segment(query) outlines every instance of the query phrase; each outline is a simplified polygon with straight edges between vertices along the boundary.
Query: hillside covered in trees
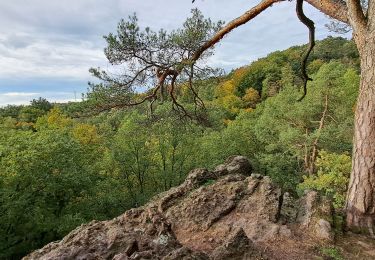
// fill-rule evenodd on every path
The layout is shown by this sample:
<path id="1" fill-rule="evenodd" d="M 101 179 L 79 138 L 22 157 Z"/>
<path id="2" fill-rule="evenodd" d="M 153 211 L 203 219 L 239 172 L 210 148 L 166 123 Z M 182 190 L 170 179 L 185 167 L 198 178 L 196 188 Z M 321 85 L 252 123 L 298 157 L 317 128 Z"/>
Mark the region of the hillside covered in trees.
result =
<path id="1" fill-rule="evenodd" d="M 242 155 L 248 157 L 256 173 L 269 176 L 285 190 L 297 197 L 306 189 L 313 189 L 333 199 L 338 220 L 344 204 L 351 166 L 354 109 L 359 85 L 359 57 L 354 42 L 342 38 L 329 37 L 318 42 L 310 58 L 307 69 L 313 80 L 309 83 L 307 96 L 301 101 L 297 101 L 301 95 L 300 58 L 306 46 L 295 46 L 283 51 L 278 51 L 227 74 L 221 74 L 198 82 L 196 88 L 205 108 L 200 120 L 188 119 L 171 108 L 171 97 L 154 103 L 152 116 L 148 104 L 120 109 L 115 108 L 99 113 L 89 113 L 90 99 L 79 103 L 53 104 L 44 99 L 34 100 L 27 106 L 8 106 L 0 109 L 0 232 L 0 258 L 11 259 L 18 258 L 49 242 L 60 239 L 80 224 L 94 220 L 103 220 L 115 217 L 127 210 L 144 204 L 153 196 L 182 183 L 190 170 L 199 167 L 214 167 L 231 155 Z M 194 111 L 195 96 L 189 92 L 187 82 L 180 82 L 175 86 L 178 93 L 178 102 L 189 111 Z"/>

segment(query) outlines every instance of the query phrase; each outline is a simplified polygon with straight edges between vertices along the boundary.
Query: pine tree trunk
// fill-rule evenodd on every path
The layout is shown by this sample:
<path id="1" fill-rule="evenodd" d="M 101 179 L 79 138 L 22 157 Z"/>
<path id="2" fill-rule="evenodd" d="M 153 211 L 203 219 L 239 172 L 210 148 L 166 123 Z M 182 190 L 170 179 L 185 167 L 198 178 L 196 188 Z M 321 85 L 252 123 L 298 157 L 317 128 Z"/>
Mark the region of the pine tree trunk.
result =
<path id="1" fill-rule="evenodd" d="M 347 198 L 346 209 L 347 216 L 346 223 L 348 228 L 353 231 L 364 232 L 374 236 L 375 213 L 375 33 L 368 32 L 365 38 L 360 40 L 356 39 L 361 58 L 361 81 L 355 116 L 355 127 L 354 132 L 352 169 Z"/>

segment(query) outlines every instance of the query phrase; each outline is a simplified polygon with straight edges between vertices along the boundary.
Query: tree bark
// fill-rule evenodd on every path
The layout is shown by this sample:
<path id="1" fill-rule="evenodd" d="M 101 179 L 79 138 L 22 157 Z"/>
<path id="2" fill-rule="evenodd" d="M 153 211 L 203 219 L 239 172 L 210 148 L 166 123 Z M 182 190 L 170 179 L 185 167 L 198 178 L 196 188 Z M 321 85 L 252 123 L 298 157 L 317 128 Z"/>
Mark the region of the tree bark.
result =
<path id="1" fill-rule="evenodd" d="M 352 170 L 347 197 L 346 208 L 347 217 L 346 222 L 348 228 L 353 231 L 365 232 L 374 237 L 375 211 L 375 72 L 374 68 L 375 62 L 375 31 L 366 29 L 360 33 L 354 34 L 358 49 L 359 49 L 361 60 L 361 78 L 359 94 L 357 102 L 355 117 L 355 124 L 353 144 L 353 149 Z"/>
<path id="2" fill-rule="evenodd" d="M 306 0 L 308 3 L 325 14 L 336 20 L 340 21 L 347 24 L 349 23 L 348 14 L 347 16 L 348 10 L 348 9 L 345 1 L 341 0 L 335 0 L 331 1 L 323 0 Z"/>
<path id="3" fill-rule="evenodd" d="M 361 57 L 361 81 L 355 116 L 355 125 L 353 143 L 353 150 L 352 169 L 347 197 L 346 206 L 347 219 L 346 220 L 347 227 L 352 230 L 358 230 L 367 232 L 374 237 L 375 213 L 375 0 L 370 0 L 368 9 L 366 14 L 361 6 L 360 0 L 304 0 L 322 12 L 333 18 L 350 25 L 353 29 L 353 35 Z M 262 0 L 260 3 L 226 25 L 214 36 L 197 50 L 191 59 L 193 63 L 208 49 L 212 47 L 231 31 L 240 26 L 247 23 L 275 3 L 284 1 L 282 0 Z"/>

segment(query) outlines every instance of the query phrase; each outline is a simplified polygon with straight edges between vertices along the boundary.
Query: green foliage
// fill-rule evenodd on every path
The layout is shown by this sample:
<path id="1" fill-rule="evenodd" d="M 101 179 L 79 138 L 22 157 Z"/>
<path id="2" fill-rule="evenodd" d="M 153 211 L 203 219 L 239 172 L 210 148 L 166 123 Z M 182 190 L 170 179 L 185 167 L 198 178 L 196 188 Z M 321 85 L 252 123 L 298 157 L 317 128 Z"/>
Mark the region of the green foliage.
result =
<path id="1" fill-rule="evenodd" d="M 19 114 L 18 116 L 18 120 L 21 122 L 28 122 L 35 123 L 39 117 L 40 117 L 45 114 L 45 111 L 35 107 L 31 106 L 26 106 L 21 109 Z"/>
<path id="2" fill-rule="evenodd" d="M 119 22 L 116 33 L 111 33 L 104 37 L 107 43 L 104 53 L 110 64 L 118 67 L 123 66 L 124 74 L 119 76 L 113 74 L 99 68 L 91 68 L 90 73 L 102 81 L 98 84 L 90 83 L 90 91 L 87 95 L 88 102 L 91 102 L 94 108 L 98 105 L 109 108 L 132 103 L 136 101 L 140 102 L 154 91 L 155 83 L 160 79 L 160 73 L 164 73 L 168 70 L 178 71 L 178 77 L 185 81 L 190 77 L 191 68 L 196 78 L 208 78 L 208 76 L 213 75 L 214 70 L 207 66 L 199 67 L 199 68 L 190 62 L 198 49 L 214 35 L 223 25 L 222 21 L 214 22 L 204 17 L 202 13 L 197 9 L 191 9 L 191 15 L 183 24 L 181 28 L 168 32 L 162 29 L 157 32 L 152 31 L 149 27 L 143 28 L 139 25 L 136 14 L 129 16 L 127 20 L 123 19 Z M 205 59 L 212 54 L 212 48 L 199 56 L 199 61 Z M 159 93 L 163 102 L 165 98 L 165 90 L 159 89 Z M 143 93 L 137 93 L 142 85 Z M 190 91 L 192 95 L 194 91 Z"/>
<path id="3" fill-rule="evenodd" d="M 322 255 L 325 257 L 328 257 L 329 259 L 336 260 L 344 260 L 344 258 L 342 254 L 338 248 L 334 247 L 322 247 L 320 250 Z"/>
<path id="4" fill-rule="evenodd" d="M 248 88 L 253 88 L 259 92 L 263 98 L 274 95 L 287 85 L 301 85 L 300 72 L 300 59 L 301 55 L 304 51 L 305 46 L 292 47 L 282 52 L 278 51 L 270 54 L 265 58 L 257 60 L 247 67 L 240 68 L 240 73 L 234 72 L 232 76 L 236 82 L 235 86 L 238 96 L 242 97 Z M 310 74 L 315 74 L 324 63 L 334 60 L 338 60 L 344 64 L 351 66 L 357 70 L 359 67 L 359 56 L 354 42 L 339 37 L 337 38 L 329 37 L 324 40 L 316 42 L 316 46 L 312 55 L 311 55 L 308 69 Z"/>
<path id="5" fill-rule="evenodd" d="M 12 129 L 16 129 L 17 121 L 15 118 L 9 117 L 0 117 L 0 128 L 3 130 Z"/>
<path id="6" fill-rule="evenodd" d="M 30 106 L 37 109 L 47 112 L 53 108 L 53 106 L 47 99 L 40 97 L 38 99 L 34 99 L 30 102 Z"/>
<path id="7" fill-rule="evenodd" d="M 209 179 L 207 180 L 203 183 L 203 186 L 209 186 L 215 183 L 216 181 L 217 180 Z"/>
<path id="8" fill-rule="evenodd" d="M 325 61 L 344 59 L 355 59 L 359 58 L 358 52 L 353 41 L 348 41 L 344 38 L 340 37 L 333 37 L 329 36 L 324 40 L 317 43 L 314 49 L 314 52 L 311 58 L 314 59 L 319 59 Z"/>
<path id="9" fill-rule="evenodd" d="M 187 18 L 185 22 L 183 23 L 182 28 L 171 32 L 170 39 L 171 43 L 175 49 L 179 48 L 192 53 L 202 46 L 205 42 L 221 28 L 224 23 L 222 20 L 216 23 L 212 22 L 210 18 L 206 19 L 202 13 L 199 9 L 191 9 L 191 17 Z"/>
<path id="10" fill-rule="evenodd" d="M 143 204 L 154 194 L 168 189 L 183 182 L 187 172 L 192 168 L 191 153 L 194 146 L 198 128 L 189 122 L 180 122 L 177 117 L 169 116 L 171 112 L 168 104 L 158 107 L 156 114 L 161 116 L 157 122 L 151 122 L 144 116 L 136 112 L 125 116 L 119 129 L 113 138 L 114 142 L 110 146 L 111 153 L 110 158 L 118 173 L 125 181 L 132 198 L 132 202 L 134 206 Z"/>
<path id="11" fill-rule="evenodd" d="M 59 239 L 76 226 L 94 219 L 106 219 L 114 217 L 126 210 L 146 203 L 152 196 L 181 183 L 191 169 L 199 167 L 211 168 L 221 163 L 228 157 L 234 155 L 244 155 L 250 159 L 255 172 L 269 176 L 286 190 L 296 194 L 298 189 L 312 188 L 334 198 L 336 207 L 342 206 L 350 165 L 349 153 L 352 148 L 353 114 L 359 82 L 358 67 L 358 55 L 352 42 L 343 39 L 329 38 L 318 43 L 308 69 L 314 80 L 309 83 L 307 97 L 301 102 L 296 102 L 301 94 L 297 86 L 301 83 L 299 75 L 300 59 L 303 47 L 293 47 L 281 52 L 276 52 L 249 65 L 236 70 L 223 77 L 197 80 L 194 84 L 206 107 L 204 124 L 179 118 L 167 100 L 163 105 L 155 102 L 153 117 L 147 116 L 147 105 L 122 109 L 114 109 L 96 116 L 73 118 L 85 111 L 95 100 L 57 105 L 53 107 L 44 99 L 33 100 L 29 106 L 8 106 L 0 109 L 0 258 L 20 258 L 28 252 L 51 241 Z M 167 35 L 164 31 L 156 33 L 140 29 L 135 18 L 120 23 L 118 34 L 107 36 L 108 46 L 107 51 L 114 65 L 133 55 L 121 49 L 126 45 L 130 49 L 141 53 L 145 44 L 156 44 L 157 48 L 171 47 L 168 42 L 172 40 L 180 49 L 193 50 L 204 40 L 204 31 L 217 30 L 219 25 L 204 19 L 199 12 L 193 12 L 192 18 L 179 30 Z M 179 102 L 194 114 L 194 98 L 186 82 L 177 82 L 176 89 Z M 304 159 L 312 157 L 314 149 L 320 151 L 317 160 L 311 159 L 316 166 L 317 174 L 305 178 L 307 167 Z M 122 101 L 137 101 L 141 96 L 129 90 Z M 173 61 L 172 52 L 165 51 L 156 61 L 161 63 L 166 58 Z M 326 109 L 325 117 L 321 128 L 320 123 Z M 204 185 L 213 184 L 209 179 Z"/>
<path id="12" fill-rule="evenodd" d="M 30 105 L 26 106 L 20 105 L 21 106 L 13 105 L 7 105 L 6 107 L 0 108 L 0 117 L 6 118 L 7 117 L 13 118 L 17 120 L 18 122 L 27 123 L 32 123 L 28 126 L 33 126 L 33 122 L 34 124 L 39 116 L 40 117 L 44 115 L 51 109 L 52 109 L 53 105 L 50 103 L 44 98 L 40 97 L 39 99 L 34 99 L 30 101 Z"/>
<path id="13" fill-rule="evenodd" d="M 60 237 L 85 220 L 79 213 L 75 214 L 68 208 L 77 206 L 87 195 L 89 188 L 93 184 L 94 178 L 87 168 L 94 163 L 83 156 L 83 152 L 66 133 L 49 132 L 34 134 L 26 131 L 23 136 L 11 136 L 6 139 L 10 146 L 1 150 L 2 157 L 1 164 L 1 205 L 3 214 L 1 218 L 1 229 L 4 233 L 1 252 L 8 254 L 15 252 L 27 252 L 29 247 L 40 246 L 47 241 Z M 33 242 L 38 240 L 38 244 L 34 246 Z"/>
<path id="14" fill-rule="evenodd" d="M 241 97 L 245 94 L 247 88 L 253 88 L 259 92 L 262 92 L 263 85 L 263 81 L 265 80 L 267 72 L 265 69 L 267 66 L 263 61 L 259 61 L 257 62 L 252 64 L 245 74 L 236 87 L 238 92 Z"/>
<path id="15" fill-rule="evenodd" d="M 303 190 L 308 189 L 313 189 L 323 193 L 323 194 L 333 198 L 334 202 L 334 206 L 337 208 L 343 208 L 345 202 L 347 186 L 348 185 L 351 167 L 351 158 L 348 154 L 343 154 L 329 153 L 323 150 L 319 154 L 316 164 L 318 168 L 317 174 L 312 176 L 304 176 L 304 180 L 298 187 Z"/>
<path id="16" fill-rule="evenodd" d="M 12 105 L 8 105 L 0 109 L 0 116 L 2 117 L 6 117 L 17 118 L 20 113 L 20 110 L 24 107 L 22 106 Z"/>
<path id="17" fill-rule="evenodd" d="M 149 170 L 152 165 L 150 159 L 151 155 L 150 144 L 147 133 L 147 123 L 144 117 L 134 113 L 124 120 L 118 132 L 114 138 L 114 143 L 111 150 L 114 161 L 118 167 L 119 174 L 125 179 L 133 200 L 133 204 L 136 205 L 145 201 L 147 195 L 145 195 L 146 190 L 146 179 L 148 178 Z"/>
<path id="18" fill-rule="evenodd" d="M 333 217 L 333 225 L 334 231 L 336 235 L 343 235 L 345 229 L 345 225 L 346 219 L 345 215 L 341 213 L 341 215 L 339 212 L 335 212 L 334 216 Z"/>
<path id="19" fill-rule="evenodd" d="M 0 231 L 0 258 L 19 258 L 31 250 L 51 241 L 59 239 L 75 227 L 92 219 L 104 219 L 115 216 L 129 207 L 126 192 L 119 181 L 108 176 L 106 178 L 100 174 L 100 163 L 103 153 L 98 140 L 89 142 L 75 131 L 83 125 L 64 125 L 64 127 L 54 127 L 56 122 L 60 123 L 69 120 L 55 111 L 46 116 L 46 121 L 50 123 L 47 127 L 41 128 L 36 132 L 11 130 L 0 131 Z"/>

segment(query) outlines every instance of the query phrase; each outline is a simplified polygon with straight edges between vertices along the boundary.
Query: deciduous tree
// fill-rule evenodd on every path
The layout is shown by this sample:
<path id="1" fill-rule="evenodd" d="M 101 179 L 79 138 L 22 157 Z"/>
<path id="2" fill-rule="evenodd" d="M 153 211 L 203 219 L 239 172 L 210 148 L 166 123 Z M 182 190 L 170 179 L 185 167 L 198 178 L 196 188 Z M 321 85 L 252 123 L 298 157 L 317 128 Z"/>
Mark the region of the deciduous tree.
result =
<path id="1" fill-rule="evenodd" d="M 366 231 L 375 237 L 374 233 L 375 217 L 375 99 L 375 72 L 374 68 L 375 58 L 375 0 L 369 0 L 367 5 L 364 8 L 360 0 L 304 0 L 311 5 L 325 14 L 334 19 L 350 26 L 353 31 L 353 37 L 355 41 L 359 52 L 361 63 L 361 77 L 358 97 L 355 115 L 354 143 L 352 169 L 346 205 L 346 212 L 347 216 L 346 221 L 347 227 L 353 230 Z M 284 0 L 263 0 L 242 15 L 228 23 L 213 37 L 204 44 L 196 53 L 193 57 L 195 58 L 218 42 L 226 35 L 234 29 L 248 22 L 261 13 L 275 4 Z M 305 57 L 306 58 L 314 44 L 314 23 L 303 14 L 303 0 L 296 0 L 296 12 L 300 20 L 309 27 L 310 35 L 310 45 Z M 303 68 L 304 85 L 306 88 L 306 83 L 309 78 Z M 303 59 L 302 68 L 306 66 L 306 59 Z"/>
<path id="2" fill-rule="evenodd" d="M 106 51 L 107 56 L 111 63 L 117 65 L 128 61 L 129 70 L 134 72 L 131 76 L 127 75 L 122 76 L 122 82 L 114 80 L 107 74 L 98 70 L 92 70 L 93 74 L 111 85 L 110 92 L 104 97 L 109 97 L 108 102 L 112 107 L 138 104 L 155 98 L 157 91 L 163 92 L 164 84 L 168 78 L 170 82 L 169 93 L 175 107 L 184 112 L 184 107 L 179 105 L 174 94 L 175 83 L 178 78 L 192 81 L 197 63 L 200 59 L 210 53 L 210 50 L 230 32 L 240 26 L 247 23 L 260 14 L 277 3 L 283 2 L 285 0 L 261 0 L 258 4 L 248 10 L 242 15 L 223 26 L 204 19 L 196 12 L 193 17 L 194 22 L 185 24 L 183 30 L 174 32 L 170 35 L 163 31 L 155 33 L 147 29 L 141 33 L 134 17 L 130 22 L 120 22 L 117 36 L 110 35 L 106 38 L 109 45 Z M 375 0 L 369 0 L 368 5 L 362 7 L 360 0 L 305 0 L 314 7 L 332 18 L 350 26 L 353 30 L 353 36 L 359 52 L 361 64 L 361 78 L 355 116 L 354 142 L 352 170 L 346 206 L 347 217 L 346 222 L 350 229 L 367 230 L 374 237 L 375 208 L 375 72 L 373 68 L 375 61 Z M 303 13 L 303 0 L 296 0 L 296 13 L 301 22 L 309 28 L 309 45 L 301 63 L 304 93 L 302 97 L 306 94 L 307 83 L 310 79 L 306 72 L 306 66 L 307 58 L 314 45 L 314 23 Z M 130 101 L 132 97 L 138 97 L 134 93 L 134 87 L 150 81 L 150 77 L 155 79 L 156 87 L 152 88 L 151 92 L 144 95 L 140 100 Z M 126 95 L 117 99 L 112 103 L 116 93 L 123 87 L 129 90 Z M 96 98 L 101 98 L 103 92 L 97 90 Z M 171 41 L 175 34 L 180 41 Z M 184 35 L 199 36 L 185 39 Z M 98 85 L 96 90 L 104 89 L 103 85 Z M 196 94 L 195 99 L 199 104 L 199 98 Z M 184 45 L 186 39 L 193 39 Z"/>

